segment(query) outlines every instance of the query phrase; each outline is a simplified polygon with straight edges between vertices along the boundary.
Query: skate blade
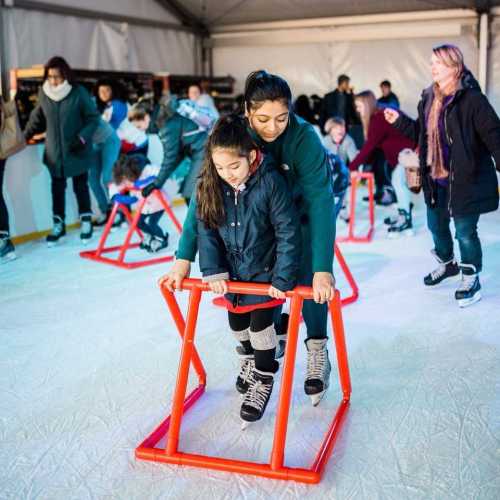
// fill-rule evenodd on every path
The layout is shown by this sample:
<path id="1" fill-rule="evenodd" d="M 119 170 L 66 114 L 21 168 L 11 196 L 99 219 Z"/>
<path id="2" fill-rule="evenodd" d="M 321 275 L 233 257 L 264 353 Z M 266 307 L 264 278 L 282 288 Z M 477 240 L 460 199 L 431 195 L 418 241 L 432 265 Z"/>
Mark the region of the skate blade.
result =
<path id="1" fill-rule="evenodd" d="M 90 239 L 82 239 L 81 241 L 82 245 L 86 246 L 91 240 L 93 238 L 88 238 Z"/>
<path id="2" fill-rule="evenodd" d="M 459 299 L 458 302 L 460 308 L 464 308 L 470 306 L 479 301 L 482 297 L 480 292 L 478 291 L 473 297 L 466 299 Z"/>
<path id="3" fill-rule="evenodd" d="M 4 264 L 11 261 L 15 260 L 17 257 L 15 253 L 13 252 L 10 253 L 1 258 L 0 259 L 0 264 Z"/>
<path id="4" fill-rule="evenodd" d="M 460 274 L 456 274 L 458 275 L 451 276 L 434 285 L 428 285 L 424 283 L 425 288 L 428 289 L 435 289 L 447 284 L 448 284 L 460 281 Z"/>
<path id="5" fill-rule="evenodd" d="M 398 232 L 399 233 L 393 232 L 388 232 L 388 238 L 391 239 L 398 239 L 404 237 L 411 237 L 415 236 L 415 234 L 414 230 L 404 230 L 406 231 Z"/>
<path id="6" fill-rule="evenodd" d="M 241 430 L 243 431 L 247 429 L 252 423 L 252 422 L 245 421 L 243 420 L 241 424 Z"/>
<path id="7" fill-rule="evenodd" d="M 57 246 L 63 243 L 64 241 L 61 237 L 58 241 L 54 242 L 47 242 L 47 244 L 48 248 L 52 248 Z"/>
<path id="8" fill-rule="evenodd" d="M 320 402 L 323 398 L 326 392 L 326 389 L 320 393 L 316 394 L 310 396 L 313 407 L 316 407 Z"/>

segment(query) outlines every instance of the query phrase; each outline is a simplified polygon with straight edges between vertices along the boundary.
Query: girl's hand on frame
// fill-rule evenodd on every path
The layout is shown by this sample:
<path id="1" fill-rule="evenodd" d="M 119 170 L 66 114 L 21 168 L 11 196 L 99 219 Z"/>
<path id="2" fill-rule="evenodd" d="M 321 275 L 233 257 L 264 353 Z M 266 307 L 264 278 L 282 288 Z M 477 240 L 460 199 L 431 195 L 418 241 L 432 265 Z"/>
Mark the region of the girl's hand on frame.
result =
<path id="1" fill-rule="evenodd" d="M 276 299 L 284 299 L 287 297 L 286 296 L 285 292 L 281 291 L 278 289 L 272 286 L 270 286 L 268 291 L 268 295 Z"/>
<path id="2" fill-rule="evenodd" d="M 400 112 L 394 109 L 390 108 L 385 108 L 384 111 L 384 117 L 386 121 L 390 124 L 394 124 L 399 117 L 400 116 Z"/>
<path id="3" fill-rule="evenodd" d="M 176 290 L 180 290 L 182 281 L 190 275 L 191 265 L 190 261 L 182 259 L 177 259 L 172 267 L 168 273 L 160 279 L 160 286 L 165 285 L 169 291 L 173 292 Z"/>
<path id="4" fill-rule="evenodd" d="M 215 280 L 217 281 L 212 281 L 208 283 L 210 289 L 213 293 L 218 294 L 226 294 L 228 289 L 227 284 L 225 280 Z"/>
<path id="5" fill-rule="evenodd" d="M 322 304 L 333 299 L 335 290 L 334 289 L 335 284 L 335 280 L 332 274 L 327 272 L 317 272 L 314 273 L 312 285 L 313 291 L 313 298 L 316 303 Z"/>

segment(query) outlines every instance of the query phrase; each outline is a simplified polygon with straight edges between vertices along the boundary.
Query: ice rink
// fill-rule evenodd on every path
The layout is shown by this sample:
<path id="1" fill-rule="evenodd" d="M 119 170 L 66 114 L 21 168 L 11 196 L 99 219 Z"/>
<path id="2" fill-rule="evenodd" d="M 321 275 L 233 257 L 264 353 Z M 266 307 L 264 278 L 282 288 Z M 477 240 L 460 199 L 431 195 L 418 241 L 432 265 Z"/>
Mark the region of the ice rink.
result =
<path id="1" fill-rule="evenodd" d="M 416 214 L 417 236 L 388 241 L 380 224 L 385 211 L 377 211 L 377 231 L 371 244 L 341 244 L 341 249 L 361 290 L 359 301 L 343 309 L 353 391 L 347 419 L 321 483 L 315 486 L 137 461 L 133 450 L 169 412 L 180 349 L 179 338 L 156 283 L 169 265 L 127 270 L 81 259 L 78 232 L 71 232 L 63 245 L 49 250 L 43 240 L 18 246 L 18 260 L 0 267 L 0 325 L 1 335 L 0 380 L 0 499 L 231 499 L 422 499 L 499 500 L 500 489 L 500 212 L 480 217 L 480 234 L 484 249 L 483 301 L 461 311 L 454 300 L 455 283 L 433 290 L 424 289 L 421 278 L 436 266 L 428 250 L 432 247 L 421 207 Z M 207 393 L 183 422 L 180 448 L 185 451 L 267 462 L 271 448 L 278 384 L 262 422 L 241 432 L 239 416 L 240 398 L 233 386 L 239 365 L 223 311 L 215 308 L 204 298 L 196 340 L 208 373 Z M 286 465 L 309 467 L 340 399 L 335 367 L 329 393 L 320 405 L 314 409 L 302 390 L 306 349 L 300 342 L 287 443 Z M 124 230 L 113 234 L 115 242 L 124 237 Z M 178 299 L 185 305 L 187 294 L 182 292 Z M 340 275 L 339 290 L 347 291 Z M 96 235 L 89 247 L 98 245 Z M 176 209 L 181 219 L 185 210 Z"/>

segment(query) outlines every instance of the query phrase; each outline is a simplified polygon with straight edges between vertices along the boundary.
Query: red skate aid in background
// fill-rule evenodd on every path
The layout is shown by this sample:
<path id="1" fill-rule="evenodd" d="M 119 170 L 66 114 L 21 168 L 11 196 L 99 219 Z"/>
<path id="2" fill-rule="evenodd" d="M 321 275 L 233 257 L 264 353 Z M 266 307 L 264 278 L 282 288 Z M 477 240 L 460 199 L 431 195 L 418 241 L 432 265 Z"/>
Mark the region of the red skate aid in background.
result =
<path id="1" fill-rule="evenodd" d="M 209 291 L 209 285 L 198 279 L 185 279 L 182 283 L 182 288 L 190 291 L 188 310 L 186 319 L 184 319 L 174 295 L 160 281 L 160 287 L 182 340 L 182 347 L 173 399 L 171 414 L 136 449 L 135 454 L 138 459 L 181 465 L 185 465 L 243 474 L 251 474 L 276 479 L 293 480 L 306 483 L 319 483 L 342 426 L 349 404 L 351 387 L 339 292 L 335 291 L 335 297 L 329 305 L 342 394 L 342 398 L 322 444 L 310 468 L 294 468 L 285 465 L 285 446 L 291 398 L 300 317 L 303 301 L 312 299 L 312 288 L 300 286 L 286 294 L 291 300 L 291 307 L 286 348 L 281 375 L 281 381 L 272 450 L 269 463 L 260 463 L 187 453 L 179 451 L 180 431 L 183 415 L 205 392 L 206 374 L 195 345 L 195 333 L 201 296 L 203 292 Z M 228 291 L 241 294 L 267 295 L 269 284 L 228 282 Z M 186 397 L 190 366 L 193 367 L 198 377 L 198 386 Z M 155 447 L 166 436 L 165 448 Z"/>
<path id="2" fill-rule="evenodd" d="M 142 233 L 137 226 L 145 204 L 148 198 L 142 198 L 138 204 L 134 214 L 132 215 L 127 204 L 121 201 L 119 194 L 117 200 L 114 204 L 112 211 L 102 233 L 97 249 L 80 252 L 81 257 L 127 269 L 131 269 L 164 262 L 172 261 L 175 258 L 171 255 L 130 262 L 125 261 L 126 252 L 131 249 L 139 247 L 143 239 Z M 105 247 L 106 241 L 109 235 L 114 221 L 117 214 L 120 209 L 129 223 L 129 227 L 122 245 Z M 179 233 L 182 233 L 182 227 L 172 210 L 172 209 L 161 190 L 155 189 L 150 196 L 156 196 Z M 135 232 L 139 237 L 141 241 L 133 243 L 131 241 Z M 115 258 L 108 257 L 103 254 L 118 252 L 118 256 Z M 130 192 L 140 192 L 139 188 L 130 190 Z"/>
<path id="3" fill-rule="evenodd" d="M 374 231 L 374 177 L 373 173 L 366 172 L 351 172 L 350 208 L 348 230 L 348 235 L 345 237 L 338 237 L 337 242 L 350 242 L 367 243 L 372 240 Z M 356 196 L 359 183 L 362 179 L 366 179 L 368 188 L 369 206 L 369 229 L 365 236 L 357 236 L 354 234 L 356 221 Z"/>

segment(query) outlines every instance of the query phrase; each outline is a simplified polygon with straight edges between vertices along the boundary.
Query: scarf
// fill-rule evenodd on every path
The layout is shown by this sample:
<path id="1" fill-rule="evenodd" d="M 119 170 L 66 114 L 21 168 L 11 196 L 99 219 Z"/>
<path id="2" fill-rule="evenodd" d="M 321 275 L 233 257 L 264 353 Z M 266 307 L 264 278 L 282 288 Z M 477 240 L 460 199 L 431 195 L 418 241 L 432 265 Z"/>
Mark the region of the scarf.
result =
<path id="1" fill-rule="evenodd" d="M 65 79 L 60 85 L 54 86 L 49 84 L 47 79 L 43 84 L 42 88 L 45 95 L 53 101 L 58 102 L 64 99 L 72 91 L 72 86 Z"/>
<path id="2" fill-rule="evenodd" d="M 443 103 L 447 97 L 455 93 L 457 86 L 453 86 L 450 92 L 443 92 L 436 83 L 433 87 L 433 99 L 427 121 L 427 165 L 430 166 L 431 177 L 435 180 L 448 178 L 449 173 L 445 165 L 443 154 L 443 147 L 441 133 L 439 125 L 441 115 L 444 110 Z"/>

